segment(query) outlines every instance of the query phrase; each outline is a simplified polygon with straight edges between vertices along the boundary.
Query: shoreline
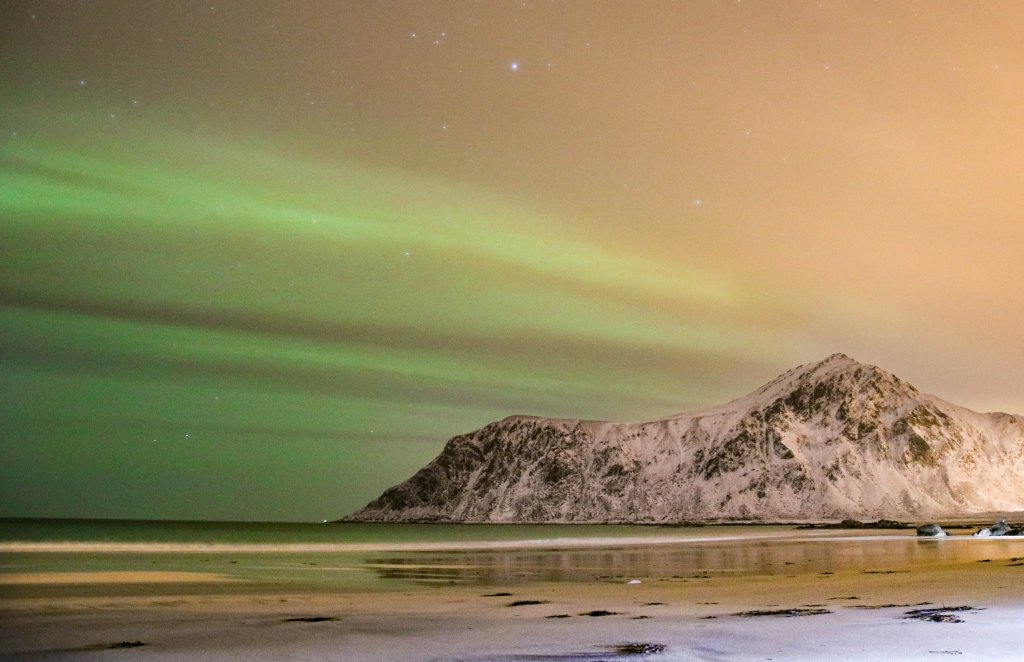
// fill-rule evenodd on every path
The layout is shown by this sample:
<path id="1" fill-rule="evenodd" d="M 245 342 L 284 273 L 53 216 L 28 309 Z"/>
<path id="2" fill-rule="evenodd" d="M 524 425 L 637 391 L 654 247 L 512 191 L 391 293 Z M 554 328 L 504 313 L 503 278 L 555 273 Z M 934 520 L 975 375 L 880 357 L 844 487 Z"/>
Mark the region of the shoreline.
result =
<path id="1" fill-rule="evenodd" d="M 980 540 L 1001 541 L 1024 540 L 1024 536 L 1016 535 L 977 536 L 959 531 L 984 528 L 976 525 L 940 524 L 943 529 L 959 532 L 943 536 L 923 536 L 912 533 L 913 527 L 900 528 L 867 526 L 859 527 L 844 527 L 829 525 L 757 525 L 782 530 L 749 535 L 665 536 L 639 536 L 531 538 L 500 540 L 475 540 L 420 542 L 255 543 L 145 542 L 81 541 L 0 541 L 0 554 L 135 554 L 144 555 L 167 554 L 226 554 L 367 553 L 391 552 L 402 553 L 582 549 L 610 547 L 639 547 L 746 541 L 825 540 L 943 540 L 947 541 Z"/>
<path id="2" fill-rule="evenodd" d="M 989 539 L 984 557 L 948 561 L 920 559 L 890 566 L 813 569 L 793 565 L 753 574 L 699 573 L 675 577 L 611 577 L 601 580 L 585 580 L 431 584 L 392 583 L 388 590 L 290 591 L 282 588 L 234 593 L 219 583 L 153 583 L 143 595 L 110 595 L 97 584 L 64 585 L 61 595 L 29 594 L 0 602 L 0 655 L 24 660 L 105 660 L 113 647 L 132 647 L 126 654 L 137 660 L 237 660 L 316 659 L 500 662 L 522 660 L 644 660 L 865 659 L 930 659 L 947 654 L 972 659 L 1007 659 L 1019 654 L 1019 624 L 1024 617 L 1024 541 Z M 914 608 L 970 607 L 947 615 L 963 622 L 933 622 L 906 618 Z M 641 657 L 616 652 L 625 643 L 665 647 Z M 967 535 L 929 541 L 921 550 L 933 550 L 958 538 L 980 541 Z M 841 540 L 817 535 L 812 540 Z"/>

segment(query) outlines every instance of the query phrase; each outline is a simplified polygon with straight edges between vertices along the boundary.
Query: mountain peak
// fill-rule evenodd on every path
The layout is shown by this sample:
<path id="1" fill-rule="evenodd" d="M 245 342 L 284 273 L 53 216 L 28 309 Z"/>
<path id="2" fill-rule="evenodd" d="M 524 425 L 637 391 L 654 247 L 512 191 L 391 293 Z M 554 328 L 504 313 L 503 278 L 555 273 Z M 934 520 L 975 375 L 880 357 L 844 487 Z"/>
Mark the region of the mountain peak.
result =
<path id="1" fill-rule="evenodd" d="M 861 363 L 843 353 L 835 353 L 820 361 L 801 365 L 783 374 L 776 381 L 784 381 L 786 377 L 798 376 L 831 377 L 836 375 L 855 371 L 859 369 L 863 371 L 869 371 L 880 370 L 874 366 Z"/>
<path id="2" fill-rule="evenodd" d="M 877 366 L 861 363 L 842 353 L 835 353 L 818 362 L 802 365 L 788 371 L 741 400 L 747 400 L 752 409 L 769 407 L 778 402 L 784 402 L 792 408 L 798 406 L 802 408 L 818 406 L 836 407 L 845 404 L 844 410 L 852 404 L 855 409 L 874 408 L 869 403 L 900 408 L 908 401 L 916 399 L 921 395 L 914 386 Z"/>
<path id="3" fill-rule="evenodd" d="M 782 374 L 755 391 L 750 396 L 758 399 L 780 397 L 809 383 L 816 383 L 842 381 L 850 384 L 880 377 L 889 381 L 901 383 L 895 376 L 875 366 L 861 363 L 845 354 L 835 353 L 820 361 L 800 365 Z"/>
<path id="4" fill-rule="evenodd" d="M 820 361 L 799 366 L 792 371 L 795 372 L 808 372 L 817 370 L 823 368 L 827 368 L 831 370 L 840 370 L 853 367 L 875 368 L 875 366 L 864 364 L 843 353 L 834 353 Z"/>

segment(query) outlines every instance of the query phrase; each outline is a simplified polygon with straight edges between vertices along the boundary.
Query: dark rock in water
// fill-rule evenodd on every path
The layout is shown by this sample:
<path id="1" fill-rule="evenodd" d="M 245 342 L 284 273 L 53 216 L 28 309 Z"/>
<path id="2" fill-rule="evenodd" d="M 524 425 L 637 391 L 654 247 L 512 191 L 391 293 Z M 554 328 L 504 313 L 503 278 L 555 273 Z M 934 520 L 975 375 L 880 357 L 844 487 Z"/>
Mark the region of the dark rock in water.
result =
<path id="1" fill-rule="evenodd" d="M 990 527 L 983 528 L 973 534 L 974 537 L 989 537 L 1013 535 L 1020 535 L 1019 528 L 1009 526 L 1004 518 Z"/>
<path id="2" fill-rule="evenodd" d="M 925 537 L 943 537 L 948 535 L 942 528 L 942 527 L 936 524 L 927 524 L 917 527 L 916 531 L 918 536 Z"/>
<path id="3" fill-rule="evenodd" d="M 999 536 L 1008 534 L 1011 530 L 1011 527 L 1007 524 L 1006 520 L 999 520 L 991 529 L 992 535 Z"/>

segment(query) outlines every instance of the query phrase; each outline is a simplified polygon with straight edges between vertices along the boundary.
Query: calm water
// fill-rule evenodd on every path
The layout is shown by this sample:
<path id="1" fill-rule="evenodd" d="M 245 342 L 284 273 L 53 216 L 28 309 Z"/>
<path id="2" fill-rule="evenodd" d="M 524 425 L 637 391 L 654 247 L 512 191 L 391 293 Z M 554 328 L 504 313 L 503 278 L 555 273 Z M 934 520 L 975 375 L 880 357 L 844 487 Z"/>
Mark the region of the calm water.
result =
<path id="1" fill-rule="evenodd" d="M 208 572 L 234 581 L 217 586 L 217 592 L 397 590 L 455 584 L 470 584 L 498 588 L 533 582 L 622 582 L 631 579 L 680 581 L 729 575 L 818 573 L 854 570 L 865 572 L 900 572 L 921 564 L 1024 556 L 1024 540 L 999 540 L 958 537 L 921 541 L 911 531 L 885 532 L 800 531 L 791 526 L 719 526 L 697 527 L 554 525 L 405 525 L 184 522 L 93 520 L 0 520 L 0 574 L 51 572 L 154 571 Z M 100 595 L 198 593 L 210 590 L 210 585 L 137 585 L 81 587 L 22 585 L 0 583 L 0 597 L 73 594 L 91 590 Z"/>

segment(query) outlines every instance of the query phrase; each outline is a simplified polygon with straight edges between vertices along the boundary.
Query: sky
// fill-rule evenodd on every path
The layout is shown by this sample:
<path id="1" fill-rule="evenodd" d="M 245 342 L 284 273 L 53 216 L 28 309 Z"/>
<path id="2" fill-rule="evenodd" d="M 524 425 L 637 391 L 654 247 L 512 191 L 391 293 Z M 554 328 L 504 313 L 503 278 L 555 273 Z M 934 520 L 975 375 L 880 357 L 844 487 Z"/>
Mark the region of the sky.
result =
<path id="1" fill-rule="evenodd" d="M 584 1 L 460 2 L 8 1 L 0 4 L 0 456 L 0 516 L 320 521 L 354 511 L 431 460 L 449 438 L 515 413 L 634 422 L 684 412 L 744 395 L 789 368 L 840 352 L 890 370 L 919 388 L 975 410 L 1024 412 L 1024 5 L 1018 2 Z"/>

